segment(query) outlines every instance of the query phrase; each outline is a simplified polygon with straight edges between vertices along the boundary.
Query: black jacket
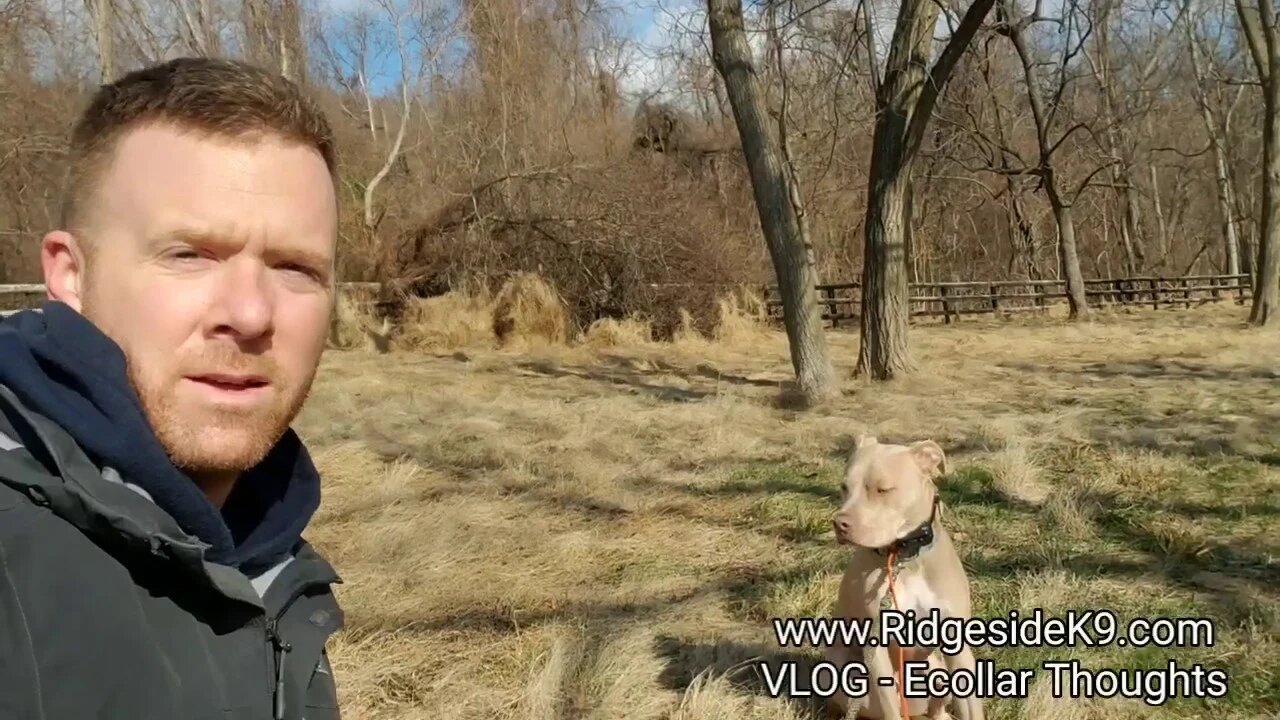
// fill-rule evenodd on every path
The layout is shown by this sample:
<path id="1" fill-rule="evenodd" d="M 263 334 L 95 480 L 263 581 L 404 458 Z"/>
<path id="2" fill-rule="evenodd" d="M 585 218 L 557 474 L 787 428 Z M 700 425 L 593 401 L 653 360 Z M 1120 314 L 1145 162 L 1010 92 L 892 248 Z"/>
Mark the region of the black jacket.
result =
<path id="1" fill-rule="evenodd" d="M 260 532 L 274 512 L 277 521 L 301 482 L 293 464 L 276 461 L 256 470 L 260 496 L 249 497 L 237 488 L 240 521 L 228 520 L 221 530 L 232 539 L 220 557 L 188 513 L 172 503 L 164 487 L 149 489 L 159 472 L 124 474 L 117 469 L 127 463 L 84 450 L 86 443 L 49 416 L 60 412 L 52 400 L 39 410 L 15 389 L 13 335 L 4 336 L 7 323 L 0 325 L 0 718 L 18 720 L 126 719 L 325 720 L 339 717 L 335 682 L 325 649 L 329 637 L 343 625 L 343 614 L 331 591 L 338 574 L 299 534 L 305 520 L 276 523 L 298 534 Z M 245 554 L 245 543 L 256 534 L 264 551 Z M 273 486 L 266 474 L 283 469 L 277 492 L 261 491 Z"/>

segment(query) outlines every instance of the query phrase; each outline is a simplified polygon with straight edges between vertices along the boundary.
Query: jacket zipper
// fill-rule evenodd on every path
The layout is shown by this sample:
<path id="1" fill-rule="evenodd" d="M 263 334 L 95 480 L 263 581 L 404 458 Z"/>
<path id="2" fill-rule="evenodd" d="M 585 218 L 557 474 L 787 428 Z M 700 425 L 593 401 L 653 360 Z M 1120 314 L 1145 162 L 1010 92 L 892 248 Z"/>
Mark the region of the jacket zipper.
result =
<path id="1" fill-rule="evenodd" d="M 292 650 L 291 644 L 283 639 L 277 632 L 277 617 L 272 617 L 267 620 L 266 629 L 266 635 L 276 654 L 275 661 L 275 667 L 273 716 L 274 720 L 283 720 L 285 707 L 284 669 L 285 655 Z"/>
<path id="2" fill-rule="evenodd" d="M 285 655 L 292 650 L 292 645 L 283 638 L 277 631 L 278 620 L 285 615 L 294 602 L 317 583 L 309 582 L 295 589 L 274 615 L 267 618 L 266 625 L 266 636 L 275 653 L 275 661 L 273 711 L 273 720 L 284 720 L 285 706 L 285 675 L 284 671 Z"/>

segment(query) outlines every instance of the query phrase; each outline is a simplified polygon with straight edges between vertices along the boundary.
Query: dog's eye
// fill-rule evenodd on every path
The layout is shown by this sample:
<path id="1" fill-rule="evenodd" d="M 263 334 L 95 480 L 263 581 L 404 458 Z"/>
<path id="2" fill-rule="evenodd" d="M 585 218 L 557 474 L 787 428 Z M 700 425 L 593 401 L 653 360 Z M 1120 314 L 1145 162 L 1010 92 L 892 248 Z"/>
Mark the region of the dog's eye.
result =
<path id="1" fill-rule="evenodd" d="M 889 493 L 893 488 L 889 487 L 882 486 L 875 488 L 876 494 L 883 495 Z"/>

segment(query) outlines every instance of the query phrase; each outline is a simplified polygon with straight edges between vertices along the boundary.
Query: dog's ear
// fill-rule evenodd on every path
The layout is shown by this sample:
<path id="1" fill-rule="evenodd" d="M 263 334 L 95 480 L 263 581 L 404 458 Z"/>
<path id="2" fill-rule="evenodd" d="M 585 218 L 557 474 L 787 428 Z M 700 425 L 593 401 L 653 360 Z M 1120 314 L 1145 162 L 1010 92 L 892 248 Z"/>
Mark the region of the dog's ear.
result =
<path id="1" fill-rule="evenodd" d="M 936 478 L 950 473 L 946 456 L 939 444 L 932 440 L 923 440 L 911 444 L 910 449 L 912 454 L 922 471 L 930 478 Z"/>
<path id="2" fill-rule="evenodd" d="M 876 436 L 867 434 L 860 434 L 857 439 L 855 446 L 855 449 L 872 446 L 878 444 L 878 439 Z"/>

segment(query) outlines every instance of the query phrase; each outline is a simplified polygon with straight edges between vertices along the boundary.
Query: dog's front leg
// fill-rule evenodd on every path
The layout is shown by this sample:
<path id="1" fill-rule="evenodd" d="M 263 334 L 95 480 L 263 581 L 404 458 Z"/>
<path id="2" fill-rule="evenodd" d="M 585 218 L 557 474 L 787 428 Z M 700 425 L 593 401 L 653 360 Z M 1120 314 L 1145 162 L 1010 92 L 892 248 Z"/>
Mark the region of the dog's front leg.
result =
<path id="1" fill-rule="evenodd" d="M 954 697 L 958 720 L 984 720 L 984 712 L 982 700 L 973 693 L 966 697 Z M 944 655 L 948 672 L 954 675 L 959 670 L 964 670 L 972 674 L 976 672 L 976 660 L 972 649 L 967 644 L 956 655 Z"/>
<path id="2" fill-rule="evenodd" d="M 881 645 L 867 648 L 865 655 L 871 686 L 870 692 L 874 693 L 878 699 L 883 720 L 910 720 L 901 716 L 901 708 L 895 684 L 881 683 L 881 678 L 894 678 L 895 669 L 887 646 Z"/>

